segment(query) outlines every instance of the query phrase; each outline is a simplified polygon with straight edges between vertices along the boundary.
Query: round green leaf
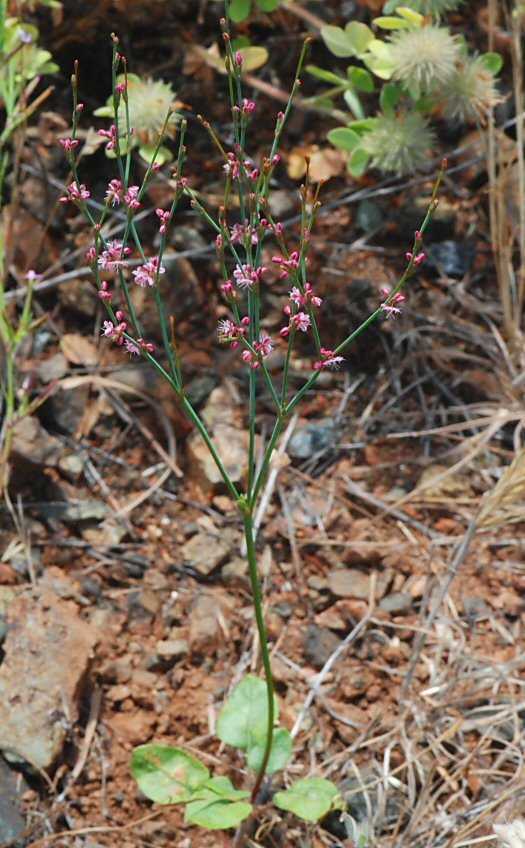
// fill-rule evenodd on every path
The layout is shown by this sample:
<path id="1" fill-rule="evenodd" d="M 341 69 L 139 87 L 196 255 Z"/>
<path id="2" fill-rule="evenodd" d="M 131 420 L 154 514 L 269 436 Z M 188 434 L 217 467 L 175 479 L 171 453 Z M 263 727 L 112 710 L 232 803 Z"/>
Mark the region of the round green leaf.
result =
<path id="1" fill-rule="evenodd" d="M 256 0 L 257 5 L 261 11 L 266 12 L 271 12 L 275 10 L 280 4 L 281 0 Z"/>
<path id="2" fill-rule="evenodd" d="M 266 773 L 273 773 L 283 768 L 290 758 L 292 747 L 292 740 L 289 731 L 285 728 L 278 728 L 274 730 L 272 737 L 272 745 L 269 759 L 266 768 Z M 265 748 L 265 741 L 261 742 L 249 750 L 247 761 L 248 767 L 254 771 L 258 772 L 262 764 Z"/>
<path id="3" fill-rule="evenodd" d="M 395 107 L 401 95 L 399 87 L 393 84 L 387 83 L 382 88 L 380 95 L 380 100 L 379 100 L 382 111 L 387 112 L 392 111 Z"/>
<path id="4" fill-rule="evenodd" d="M 359 177 L 363 175 L 367 168 L 370 156 L 361 148 L 356 148 L 353 152 L 347 166 L 350 174 L 354 177 Z"/>
<path id="5" fill-rule="evenodd" d="M 251 804 L 241 801 L 220 800 L 199 800 L 188 803 L 185 809 L 184 821 L 193 823 L 209 830 L 222 830 L 235 827 L 250 815 L 253 809 Z"/>
<path id="6" fill-rule="evenodd" d="M 340 58 L 355 56 L 355 49 L 348 39 L 346 33 L 342 28 L 336 26 L 328 25 L 321 28 L 320 32 L 321 36 L 327 47 L 334 55 Z"/>
<path id="7" fill-rule="evenodd" d="M 374 89 L 374 82 L 370 73 L 363 68 L 355 66 L 351 66 L 347 68 L 347 75 L 350 81 L 355 88 L 366 93 L 371 93 Z"/>
<path id="8" fill-rule="evenodd" d="M 285 791 L 276 793 L 274 797 L 274 804 L 281 809 L 290 811 L 305 821 L 316 822 L 328 813 L 332 807 L 333 802 L 338 794 L 338 789 L 332 782 L 321 778 L 307 778 L 300 780 Z"/>
<path id="9" fill-rule="evenodd" d="M 245 19 L 249 13 L 251 4 L 251 0 L 232 0 L 229 6 L 229 12 L 231 20 L 237 23 Z"/>
<path id="10" fill-rule="evenodd" d="M 360 143 L 360 137 L 358 133 L 346 127 L 339 127 L 328 131 L 327 138 L 329 142 L 339 149 L 350 152 L 354 150 Z"/>
<path id="11" fill-rule="evenodd" d="M 348 43 L 353 49 L 353 55 L 360 58 L 366 51 L 370 42 L 374 40 L 374 35 L 371 29 L 365 24 L 355 21 L 351 21 L 346 24 L 344 32 Z"/>
<path id="12" fill-rule="evenodd" d="M 481 55 L 481 60 L 484 67 L 488 72 L 494 75 L 498 74 L 503 64 L 503 59 L 501 55 L 497 53 L 493 52 L 489 52 Z"/>
<path id="13" fill-rule="evenodd" d="M 217 736 L 225 743 L 244 750 L 252 748 L 266 737 L 268 709 L 266 686 L 264 681 L 252 675 L 247 675 L 235 689 L 220 712 L 217 724 Z M 275 718 L 278 718 L 278 706 L 275 698 Z"/>
<path id="14" fill-rule="evenodd" d="M 132 752 L 130 764 L 131 772 L 143 793 L 150 799 L 160 804 L 173 804 L 188 801 L 196 790 L 209 779 L 209 771 L 205 766 L 182 750 L 175 747 L 151 744 L 139 746 Z"/>

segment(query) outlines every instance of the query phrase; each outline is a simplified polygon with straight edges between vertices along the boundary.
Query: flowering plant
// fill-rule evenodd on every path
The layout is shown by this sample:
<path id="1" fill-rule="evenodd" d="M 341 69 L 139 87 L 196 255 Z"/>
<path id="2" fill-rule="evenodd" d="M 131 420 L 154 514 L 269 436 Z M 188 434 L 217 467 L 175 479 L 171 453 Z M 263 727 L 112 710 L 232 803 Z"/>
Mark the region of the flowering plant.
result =
<path id="1" fill-rule="evenodd" d="M 255 544 L 254 513 L 283 424 L 304 395 L 314 386 L 323 370 L 341 366 L 344 349 L 380 315 L 396 316 L 405 300 L 401 290 L 425 256 L 421 251 L 424 232 L 436 207 L 436 197 L 446 163 L 439 174 L 424 221 L 416 234 L 403 276 L 392 291 L 382 290 L 383 300 L 369 317 L 336 346 L 322 344 L 316 316 L 323 303 L 308 275 L 308 253 L 313 225 L 320 208 L 319 188 L 311 198 L 308 177 L 301 189 L 302 221 L 296 244 L 291 250 L 283 223 L 273 218 L 269 201 L 271 177 L 279 162 L 278 145 L 300 83 L 299 75 L 307 48 L 305 42 L 286 109 L 277 115 L 272 147 L 261 163 L 253 163 L 247 151 L 247 128 L 256 104 L 244 97 L 242 87 L 242 54 L 232 48 L 229 31 L 228 0 L 225 18 L 221 19 L 233 120 L 233 150 L 225 151 L 208 122 L 202 121 L 223 159 L 224 197 L 216 219 L 197 196 L 184 172 L 186 122 L 182 121 L 174 174 L 175 184 L 171 207 L 151 212 L 157 220 L 161 244 L 155 257 L 146 255 L 135 221 L 136 212 L 143 207 L 147 188 L 158 167 L 157 158 L 172 115 L 169 110 L 141 185 L 130 185 L 130 138 L 132 131 L 127 108 L 124 146 L 122 142 L 118 113 L 128 96 L 126 60 L 118 52 L 118 38 L 113 37 L 113 90 L 114 122 L 109 131 L 100 131 L 116 154 L 118 176 L 109 183 L 102 215 L 95 221 L 89 203 L 90 193 L 76 171 L 77 130 L 83 107 L 77 100 L 78 67 L 73 76 L 72 135 L 60 141 L 73 177 L 62 199 L 82 212 L 90 225 L 94 240 L 87 255 L 106 314 L 101 334 L 133 356 L 143 356 L 171 388 L 180 405 L 200 433 L 228 491 L 237 506 L 244 529 L 253 602 L 265 680 L 249 675 L 236 687 L 220 714 L 217 729 L 220 740 L 243 751 L 249 768 L 257 774 L 251 792 L 235 789 L 227 777 L 212 777 L 203 764 L 177 747 L 146 744 L 134 750 L 130 767 L 143 792 L 155 802 L 186 804 L 185 820 L 213 829 L 231 828 L 251 815 L 265 775 L 283 768 L 291 754 L 292 738 L 286 727 L 276 727 L 278 712 L 263 614 Z M 218 340 L 238 353 L 248 370 L 248 475 L 245 489 L 233 481 L 204 423 L 186 395 L 173 318 L 166 322 L 159 288 L 167 235 L 174 222 L 177 206 L 184 195 L 212 229 L 222 278 L 218 290 L 229 310 L 229 316 L 219 321 Z M 316 821 L 338 804 L 338 788 L 329 781 L 315 777 L 302 779 L 274 796 L 275 805 L 308 821 Z M 263 307 L 269 269 L 262 264 L 262 245 L 269 238 L 278 246 L 272 261 L 287 288 L 283 310 L 284 320 L 277 339 L 270 336 L 263 323 Z M 129 292 L 133 284 L 150 291 L 156 306 L 162 336 L 164 361 L 144 335 Z M 256 464 L 256 391 L 259 380 L 265 385 L 274 408 L 275 421 L 260 463 Z M 289 388 L 290 367 L 297 335 L 311 335 L 313 352 L 310 374 L 295 394 Z M 108 240 L 103 229 L 113 204 L 125 208 L 126 222 L 121 240 Z M 279 384 L 270 373 L 266 363 L 278 344 L 284 347 L 284 364 Z M 131 243 L 139 254 L 139 266 L 130 273 Z M 231 222 L 234 193 L 238 204 L 240 220 Z M 117 72 L 123 67 L 122 83 Z"/>

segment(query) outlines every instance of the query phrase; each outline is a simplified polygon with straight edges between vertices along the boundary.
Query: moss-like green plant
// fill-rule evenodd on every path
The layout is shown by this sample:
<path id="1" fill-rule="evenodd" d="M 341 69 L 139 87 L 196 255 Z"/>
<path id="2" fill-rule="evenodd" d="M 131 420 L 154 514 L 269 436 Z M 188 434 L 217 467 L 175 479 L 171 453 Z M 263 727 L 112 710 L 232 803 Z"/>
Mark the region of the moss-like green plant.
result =
<path id="1" fill-rule="evenodd" d="M 172 107 L 176 96 L 170 84 L 161 80 L 143 79 L 134 74 L 127 74 L 127 85 L 129 121 L 134 133 L 131 137 L 131 148 L 137 148 L 142 158 L 149 162 L 155 149 L 159 135 L 162 131 L 168 110 Z M 126 105 L 123 97 L 118 110 L 119 131 L 121 136 L 121 153 L 126 153 Z M 96 117 L 113 117 L 114 111 L 112 95 L 105 106 L 94 111 Z M 180 115 L 173 111 L 169 120 L 167 134 L 174 138 Z M 157 160 L 161 164 L 172 159 L 169 149 L 161 146 Z M 124 83 L 125 79 L 124 75 L 120 75 L 116 83 Z"/>

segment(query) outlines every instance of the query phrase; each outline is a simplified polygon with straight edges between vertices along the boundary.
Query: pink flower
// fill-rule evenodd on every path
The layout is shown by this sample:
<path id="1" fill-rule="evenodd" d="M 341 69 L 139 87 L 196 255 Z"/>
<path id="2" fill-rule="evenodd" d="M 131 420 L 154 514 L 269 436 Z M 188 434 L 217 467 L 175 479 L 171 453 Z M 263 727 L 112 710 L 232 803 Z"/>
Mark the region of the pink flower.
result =
<path id="1" fill-rule="evenodd" d="M 410 252 L 406 252 L 406 259 L 410 262 L 412 262 L 414 266 L 418 266 L 425 258 L 425 253 L 421 252 L 415 256 Z"/>
<path id="2" fill-rule="evenodd" d="M 244 227 L 239 223 L 234 224 L 230 231 L 230 236 L 232 244 L 239 242 L 241 242 L 245 245 L 248 238 L 250 236 L 252 245 L 256 245 L 258 242 L 258 237 L 257 232 L 251 230 L 248 220 L 247 219 Z"/>
<path id="3" fill-rule="evenodd" d="M 272 262 L 279 265 L 282 269 L 278 279 L 282 280 L 285 279 L 291 271 L 297 270 L 299 265 L 299 255 L 297 251 L 295 251 L 290 254 L 289 260 L 279 256 L 272 257 Z"/>
<path id="4" fill-rule="evenodd" d="M 96 250 L 94 246 L 92 246 L 87 250 L 86 254 L 86 258 L 89 263 L 93 263 L 97 257 Z"/>
<path id="5" fill-rule="evenodd" d="M 34 282 L 40 279 L 41 279 L 42 275 L 37 273 L 34 269 L 29 269 L 24 276 L 24 280 L 25 279 L 30 282 Z"/>
<path id="6" fill-rule="evenodd" d="M 101 300 L 105 300 L 110 301 L 111 299 L 111 294 L 108 290 L 108 284 L 106 280 L 101 281 L 101 286 L 98 291 L 98 295 Z"/>
<path id="7" fill-rule="evenodd" d="M 390 297 L 390 301 L 381 303 L 381 310 L 387 314 L 387 317 L 394 317 L 397 315 L 401 314 L 401 306 L 405 299 L 404 295 L 397 293 L 391 297 L 389 289 L 383 287 L 380 292 L 388 298 Z"/>
<path id="8" fill-rule="evenodd" d="M 237 265 L 233 273 L 233 277 L 235 278 L 237 286 L 242 289 L 251 289 L 254 284 L 259 282 L 261 276 L 268 270 L 264 267 L 260 267 L 254 270 L 249 263 L 241 266 Z"/>
<path id="9" fill-rule="evenodd" d="M 140 355 L 140 349 L 136 343 L 126 339 L 123 341 L 127 351 L 130 355 Z"/>
<path id="10" fill-rule="evenodd" d="M 160 220 L 159 234 L 163 235 L 166 231 L 170 216 L 170 211 L 165 211 L 160 208 L 156 208 L 156 214 Z"/>
<path id="11" fill-rule="evenodd" d="M 104 270 L 117 270 L 122 267 L 126 267 L 128 263 L 123 257 L 131 253 L 131 249 L 123 246 L 121 242 L 116 240 L 114 240 L 107 243 L 106 248 L 98 257 L 98 266 Z"/>
<path id="12" fill-rule="evenodd" d="M 140 190 L 139 186 L 133 185 L 135 186 L 129 186 L 123 199 L 130 209 L 135 210 L 140 208 L 140 203 L 137 198 Z"/>
<path id="13" fill-rule="evenodd" d="M 165 269 L 161 264 L 160 268 L 158 262 L 158 257 L 154 257 L 145 263 L 132 272 L 135 279 L 136 284 L 141 287 L 154 286 L 158 275 L 165 274 Z"/>
<path id="14" fill-rule="evenodd" d="M 76 139 L 68 138 L 64 138 L 59 140 L 60 144 L 66 153 L 71 152 L 80 142 Z"/>
<path id="15" fill-rule="evenodd" d="M 123 334 L 127 327 L 127 323 L 122 321 L 123 316 L 122 312 L 118 311 L 115 314 L 115 318 L 119 323 L 114 325 L 112 321 L 107 320 L 103 322 L 102 329 L 102 335 L 114 341 L 117 345 L 122 346 L 124 342 Z"/>
<path id="16" fill-rule="evenodd" d="M 335 368 L 337 369 L 344 360 L 344 357 L 334 355 L 334 351 L 321 347 L 320 349 L 321 359 L 314 362 L 313 365 L 314 370 L 323 370 L 329 367 Z"/>
<path id="17" fill-rule="evenodd" d="M 224 341 L 231 340 L 236 338 L 238 334 L 238 329 L 234 322 L 229 319 L 224 319 L 219 322 L 218 333 L 219 331 L 219 340 Z"/>
<path id="18" fill-rule="evenodd" d="M 322 303 L 322 299 L 315 295 L 311 286 L 307 281 L 303 287 L 304 291 L 304 295 L 298 287 L 294 286 L 290 293 L 290 298 L 298 307 L 306 305 L 308 303 L 318 308 Z"/>
<path id="19" fill-rule="evenodd" d="M 86 188 L 85 184 L 78 185 L 74 181 L 66 187 L 66 195 L 60 198 L 60 202 L 65 203 L 70 201 L 77 202 L 89 198 L 90 192 Z"/>
<path id="20" fill-rule="evenodd" d="M 116 142 L 116 126 L 112 124 L 109 131 L 100 129 L 97 133 L 102 137 L 108 139 L 108 142 L 106 146 L 106 150 L 110 151 L 114 149 Z"/>
<path id="21" fill-rule="evenodd" d="M 270 355 L 274 347 L 273 343 L 269 335 L 265 331 L 261 331 L 259 338 L 259 342 L 254 342 L 254 347 L 260 355 L 264 358 Z"/>
<path id="22" fill-rule="evenodd" d="M 227 155 L 228 161 L 223 165 L 223 169 L 228 177 L 232 180 L 238 178 L 239 174 L 239 163 L 234 153 L 230 152 Z"/>
<path id="23" fill-rule="evenodd" d="M 286 306 L 283 311 L 289 318 L 289 324 L 280 330 L 280 335 L 283 337 L 287 337 L 292 329 L 298 330 L 305 333 L 312 323 L 309 316 L 307 313 L 300 311 L 292 315 L 291 307 Z"/>
<path id="24" fill-rule="evenodd" d="M 115 86 L 115 91 L 117 95 L 122 95 L 126 89 L 126 83 L 125 81 L 121 83 L 120 83 Z"/>
<path id="25" fill-rule="evenodd" d="M 121 181 L 117 179 L 112 179 L 109 184 L 106 193 L 106 200 L 113 206 L 121 202 L 122 196 L 122 185 Z"/>

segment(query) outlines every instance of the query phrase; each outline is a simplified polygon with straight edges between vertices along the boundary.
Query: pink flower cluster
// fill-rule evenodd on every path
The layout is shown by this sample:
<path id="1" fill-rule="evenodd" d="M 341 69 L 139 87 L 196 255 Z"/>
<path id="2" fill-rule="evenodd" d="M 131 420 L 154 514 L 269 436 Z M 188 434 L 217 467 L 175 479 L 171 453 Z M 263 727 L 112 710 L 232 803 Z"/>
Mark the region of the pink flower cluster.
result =
<path id="1" fill-rule="evenodd" d="M 242 289 L 250 289 L 257 283 L 258 283 L 261 277 L 268 269 L 262 266 L 256 269 L 252 269 L 251 265 L 246 264 L 244 265 L 237 265 L 233 273 L 237 286 Z"/>
<path id="2" fill-rule="evenodd" d="M 280 332 L 281 337 L 287 337 L 292 329 L 297 330 L 305 333 L 311 325 L 311 321 L 310 317 L 307 313 L 300 311 L 294 314 L 292 313 L 292 309 L 290 306 L 286 306 L 283 311 L 289 318 L 289 324 L 281 329 Z"/>
<path id="3" fill-rule="evenodd" d="M 253 346 L 255 353 L 248 349 L 245 349 L 242 354 L 243 361 L 248 364 L 250 364 L 251 369 L 254 370 L 258 368 L 260 364 L 259 356 L 263 359 L 269 356 L 274 348 L 274 346 L 270 337 L 265 331 L 261 331 L 259 338 L 259 341 L 254 341 Z"/>
<path id="4" fill-rule="evenodd" d="M 224 319 L 219 322 L 219 342 L 230 342 L 230 347 L 235 350 L 239 345 L 241 337 L 245 335 L 246 331 L 250 324 L 250 320 L 249 317 L 244 317 L 241 322 L 241 326 L 237 326 L 234 322 L 229 319 Z"/>
<path id="5" fill-rule="evenodd" d="M 123 246 L 122 241 L 114 240 L 107 243 L 106 247 L 98 257 L 98 266 L 103 270 L 114 271 L 127 266 L 127 261 L 123 258 L 131 253 L 131 249 Z"/>
<path id="6" fill-rule="evenodd" d="M 272 257 L 272 262 L 279 265 L 282 269 L 278 280 L 284 280 L 290 272 L 298 269 L 299 265 L 299 254 L 297 251 L 293 251 L 290 255 L 289 259 L 285 259 L 280 256 L 276 256 Z"/>
<path id="7" fill-rule="evenodd" d="M 132 272 L 135 278 L 135 282 L 139 287 L 154 286 L 158 275 L 164 274 L 165 270 L 164 266 L 160 265 L 157 257 L 153 257 L 145 263 Z"/>
<path id="8" fill-rule="evenodd" d="M 66 187 L 66 194 L 58 200 L 62 203 L 66 203 L 70 201 L 75 202 L 89 198 L 90 192 L 86 188 L 85 184 L 78 185 L 76 182 L 73 182 Z"/>
<path id="9" fill-rule="evenodd" d="M 123 345 L 125 340 L 124 339 L 123 334 L 127 328 L 127 323 L 123 321 L 123 314 L 120 310 L 115 313 L 116 321 L 120 323 L 115 324 L 109 320 L 104 321 L 102 327 L 102 335 L 107 338 L 109 338 L 119 346 Z"/>
<path id="10" fill-rule="evenodd" d="M 170 210 L 165 211 L 160 208 L 156 208 L 156 214 L 160 221 L 159 232 L 162 235 L 166 233 L 169 220 L 170 216 Z"/>
<path id="11" fill-rule="evenodd" d="M 401 314 L 401 306 L 406 298 L 398 292 L 390 299 L 389 303 L 385 302 L 381 303 L 381 310 L 387 314 L 387 317 L 394 317 L 397 315 Z M 391 293 L 389 289 L 385 287 L 381 288 L 381 293 L 388 298 Z"/>
<path id="12" fill-rule="evenodd" d="M 306 304 L 310 304 L 315 307 L 320 307 L 322 303 L 322 299 L 314 294 L 314 292 L 310 284 L 306 282 L 303 287 L 303 292 L 301 292 L 299 288 L 295 286 L 292 289 L 289 296 L 292 301 L 299 307 L 305 306 Z"/>
<path id="13" fill-rule="evenodd" d="M 338 368 L 344 360 L 344 357 L 338 355 L 334 355 L 334 351 L 321 347 L 320 352 L 321 358 L 313 363 L 314 370 L 318 371 L 323 370 L 329 367 Z"/>

